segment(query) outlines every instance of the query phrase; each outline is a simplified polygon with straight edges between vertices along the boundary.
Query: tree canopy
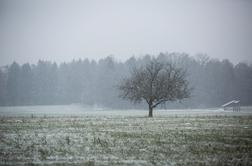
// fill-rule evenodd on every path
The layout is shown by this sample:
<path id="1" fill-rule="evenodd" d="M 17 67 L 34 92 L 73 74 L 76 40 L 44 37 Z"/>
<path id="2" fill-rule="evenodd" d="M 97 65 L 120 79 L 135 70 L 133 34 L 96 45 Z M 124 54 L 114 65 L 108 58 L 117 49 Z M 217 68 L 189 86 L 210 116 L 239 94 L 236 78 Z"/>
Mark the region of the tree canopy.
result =
<path id="1" fill-rule="evenodd" d="M 186 79 L 186 73 L 184 69 L 178 68 L 171 64 L 167 62 L 166 63 L 160 62 L 155 58 L 152 58 L 148 63 L 143 66 L 139 68 L 135 68 L 133 69 L 130 77 L 122 81 L 122 83 L 118 86 L 121 91 L 121 97 L 125 99 L 129 99 L 130 101 L 137 102 L 146 101 L 149 107 L 149 117 L 153 116 L 152 112 L 155 107 L 164 102 L 170 101 L 181 100 L 185 98 L 188 98 L 190 94 L 189 83 Z"/>
<path id="2" fill-rule="evenodd" d="M 129 77 L 131 73 L 130 69 L 134 68 L 134 66 L 142 66 L 150 62 L 151 56 L 148 55 L 140 57 L 132 57 L 125 61 L 121 62 L 116 60 L 112 57 L 108 57 L 97 61 L 86 59 L 75 60 L 68 62 L 58 64 L 48 61 L 44 61 L 40 60 L 37 64 L 19 64 L 15 62 L 9 65 L 0 67 L 0 106 L 15 105 L 35 105 L 64 104 L 81 103 L 87 105 L 97 105 L 103 107 L 121 109 L 138 108 L 145 109 L 147 105 L 143 102 L 133 105 L 128 100 L 124 100 L 118 97 L 120 91 L 116 87 L 123 78 Z M 247 63 L 242 62 L 234 64 L 227 60 L 212 59 L 205 55 L 193 56 L 183 53 L 161 53 L 155 57 L 160 62 L 173 64 L 171 67 L 181 68 L 186 69 L 186 78 L 190 85 L 194 88 L 191 94 L 191 97 L 181 102 L 169 102 L 156 106 L 160 108 L 196 108 L 217 107 L 231 100 L 240 100 L 242 105 L 252 105 L 252 65 Z"/>

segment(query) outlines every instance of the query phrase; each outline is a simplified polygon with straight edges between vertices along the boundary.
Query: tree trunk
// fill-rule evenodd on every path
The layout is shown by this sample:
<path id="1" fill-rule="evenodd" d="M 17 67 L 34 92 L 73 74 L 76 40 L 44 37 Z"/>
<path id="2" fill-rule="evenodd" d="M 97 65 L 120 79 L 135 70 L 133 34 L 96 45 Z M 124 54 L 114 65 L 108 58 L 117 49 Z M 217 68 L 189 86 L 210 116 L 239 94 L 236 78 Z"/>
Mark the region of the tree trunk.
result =
<path id="1" fill-rule="evenodd" d="M 152 105 L 149 105 L 149 117 L 153 117 L 153 110 Z"/>

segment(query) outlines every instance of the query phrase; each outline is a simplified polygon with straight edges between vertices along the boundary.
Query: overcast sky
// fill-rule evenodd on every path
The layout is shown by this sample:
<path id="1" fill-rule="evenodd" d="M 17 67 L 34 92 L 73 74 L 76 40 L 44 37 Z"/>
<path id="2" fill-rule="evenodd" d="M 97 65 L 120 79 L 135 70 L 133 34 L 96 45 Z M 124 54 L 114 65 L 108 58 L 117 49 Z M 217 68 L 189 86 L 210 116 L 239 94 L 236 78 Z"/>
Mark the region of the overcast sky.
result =
<path id="1" fill-rule="evenodd" d="M 212 57 L 221 59 L 227 58 L 236 63 L 240 61 L 252 62 L 252 0 L 246 0 L 141 0 L 67 0 L 0 0 L 0 65 L 10 64 L 14 61 L 21 63 L 29 62 L 36 63 L 39 59 L 60 62 L 83 58 L 98 59 L 112 54 L 118 60 L 124 60 L 133 55 L 140 56 L 146 54 L 159 54 L 159 52 L 184 52 L 194 55 L 198 53 L 205 53 Z"/>

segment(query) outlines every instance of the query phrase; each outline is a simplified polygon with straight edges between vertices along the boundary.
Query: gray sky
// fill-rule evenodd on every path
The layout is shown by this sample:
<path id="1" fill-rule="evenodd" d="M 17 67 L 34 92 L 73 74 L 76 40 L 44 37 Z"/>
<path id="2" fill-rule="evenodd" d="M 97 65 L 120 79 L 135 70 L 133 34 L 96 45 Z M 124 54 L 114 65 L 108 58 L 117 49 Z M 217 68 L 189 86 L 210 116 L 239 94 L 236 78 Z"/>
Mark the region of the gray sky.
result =
<path id="1" fill-rule="evenodd" d="M 141 0 L 81 0 L 77 1 L 73 0 L 0 0 L 0 65 L 10 64 L 14 61 L 21 63 L 29 62 L 36 63 L 39 59 L 60 62 L 82 58 L 98 59 L 113 54 L 116 60 L 124 60 L 133 55 L 140 56 L 146 54 L 157 54 L 160 52 L 184 52 L 194 55 L 198 53 L 205 53 L 212 57 L 221 59 L 227 58 L 236 63 L 240 61 L 252 62 L 252 0 L 246 0 Z"/>

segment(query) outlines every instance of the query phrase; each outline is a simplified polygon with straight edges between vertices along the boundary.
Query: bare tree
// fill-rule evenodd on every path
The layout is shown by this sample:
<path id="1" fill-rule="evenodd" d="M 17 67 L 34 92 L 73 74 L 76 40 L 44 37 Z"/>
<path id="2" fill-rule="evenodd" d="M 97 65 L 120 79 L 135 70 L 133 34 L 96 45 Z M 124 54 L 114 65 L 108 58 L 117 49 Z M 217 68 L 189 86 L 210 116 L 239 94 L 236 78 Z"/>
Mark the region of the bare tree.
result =
<path id="1" fill-rule="evenodd" d="M 173 64 L 165 63 L 158 62 L 156 58 L 151 58 L 150 62 L 140 68 L 135 68 L 132 72 L 130 77 L 122 81 L 119 87 L 121 94 L 120 96 L 125 99 L 128 99 L 133 102 L 138 103 L 142 101 L 146 101 L 149 107 L 149 117 L 153 117 L 153 108 L 164 102 L 170 101 L 181 100 L 190 96 L 190 89 L 188 86 L 188 82 L 185 78 L 186 72 L 180 68 L 176 68 Z"/>

